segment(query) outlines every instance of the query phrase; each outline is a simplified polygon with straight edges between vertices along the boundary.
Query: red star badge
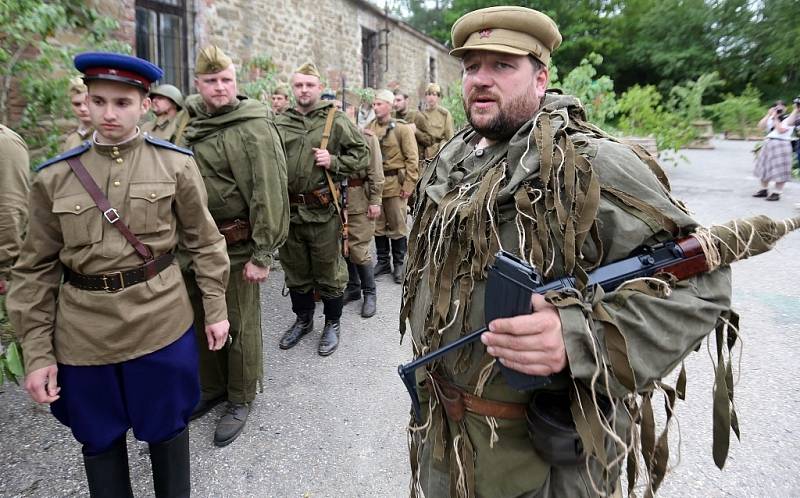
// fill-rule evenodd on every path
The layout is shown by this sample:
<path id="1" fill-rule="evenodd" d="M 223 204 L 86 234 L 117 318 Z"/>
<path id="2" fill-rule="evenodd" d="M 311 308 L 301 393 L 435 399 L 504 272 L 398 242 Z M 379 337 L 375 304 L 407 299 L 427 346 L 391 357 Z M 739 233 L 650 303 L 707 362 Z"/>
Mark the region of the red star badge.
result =
<path id="1" fill-rule="evenodd" d="M 488 38 L 491 36 L 492 30 L 490 29 L 479 30 L 479 36 L 481 39 Z"/>

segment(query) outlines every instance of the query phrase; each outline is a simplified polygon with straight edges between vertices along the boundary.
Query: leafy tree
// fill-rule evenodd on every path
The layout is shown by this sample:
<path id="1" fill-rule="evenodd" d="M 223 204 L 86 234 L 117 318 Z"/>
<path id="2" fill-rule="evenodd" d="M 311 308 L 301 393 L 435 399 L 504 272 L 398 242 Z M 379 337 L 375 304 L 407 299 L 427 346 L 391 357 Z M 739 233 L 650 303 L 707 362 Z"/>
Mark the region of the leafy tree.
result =
<path id="1" fill-rule="evenodd" d="M 683 116 L 690 122 L 703 119 L 703 98 L 709 89 L 725 84 L 719 77 L 718 73 L 714 72 L 702 75 L 695 80 L 686 82 L 684 85 L 677 85 L 672 88 L 670 92 L 671 97 L 670 106 Z"/>
<path id="2" fill-rule="evenodd" d="M 126 53 L 130 52 L 130 46 L 109 39 L 111 33 L 119 27 L 115 20 L 103 16 L 80 0 L 55 0 L 44 2 L 40 0 L 2 0 L 0 4 L 0 24 L 3 28 L 0 47 L 0 122 L 10 123 L 9 97 L 15 83 L 26 104 L 19 123 L 12 123 L 25 138 L 32 152 L 33 162 L 42 157 L 56 153 L 61 132 L 55 124 L 57 120 L 70 117 L 67 90 L 74 54 L 86 50 L 110 50 Z M 63 43 L 58 40 L 79 38 L 77 43 Z M 77 32 L 84 34 L 79 37 L 62 37 Z"/>
<path id="3" fill-rule="evenodd" d="M 454 125 L 455 130 L 459 130 L 467 124 L 467 120 L 462 98 L 462 89 L 460 80 L 451 84 L 441 101 L 441 105 L 449 111 L 453 117 Z"/>
<path id="4" fill-rule="evenodd" d="M 574 69 L 565 77 L 561 86 L 565 92 L 580 99 L 587 113 L 587 117 L 596 125 L 604 127 L 608 120 L 616 114 L 617 110 L 616 96 L 613 87 L 613 82 L 607 75 L 596 78 L 597 74 L 596 66 L 602 64 L 603 58 L 600 54 L 591 53 Z"/>
<path id="5" fill-rule="evenodd" d="M 750 132 L 757 128 L 757 124 L 764 113 L 764 108 L 761 102 L 760 93 L 752 86 L 747 86 L 740 95 L 726 94 L 724 100 L 720 102 L 706 107 L 715 121 L 715 127 L 727 133 L 735 133 L 746 139 Z"/>
<path id="6" fill-rule="evenodd" d="M 689 143 L 695 136 L 694 128 L 684 118 L 664 105 L 662 101 L 662 97 L 655 86 L 651 85 L 645 86 L 634 85 L 623 94 L 618 101 L 619 118 L 617 124 L 618 128 L 623 132 L 632 135 L 651 135 L 655 137 L 659 150 L 677 150 Z"/>

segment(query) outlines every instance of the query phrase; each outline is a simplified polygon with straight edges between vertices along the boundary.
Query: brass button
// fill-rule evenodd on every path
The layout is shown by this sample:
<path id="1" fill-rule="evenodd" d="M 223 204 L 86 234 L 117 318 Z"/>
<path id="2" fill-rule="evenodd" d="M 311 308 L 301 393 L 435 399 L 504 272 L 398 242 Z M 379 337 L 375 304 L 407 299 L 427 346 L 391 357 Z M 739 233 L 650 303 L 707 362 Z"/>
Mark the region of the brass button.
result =
<path id="1" fill-rule="evenodd" d="M 120 181 L 115 181 L 114 180 L 113 185 L 116 187 L 120 186 Z"/>
<path id="2" fill-rule="evenodd" d="M 123 163 L 123 159 L 122 158 L 118 158 L 114 161 L 119 164 Z"/>
<path id="3" fill-rule="evenodd" d="M 76 212 L 77 211 L 81 209 L 81 206 L 80 205 L 76 205 L 75 208 Z"/>
<path id="4" fill-rule="evenodd" d="M 119 151 L 115 150 L 113 152 L 112 150 L 112 155 L 116 157 L 117 156 L 119 156 Z"/>
<path id="5" fill-rule="evenodd" d="M 118 152 L 119 150 L 117 146 L 113 146 L 112 149 L 113 152 Z"/>
<path id="6" fill-rule="evenodd" d="M 156 198 L 156 194 L 155 193 L 151 193 L 150 196 L 152 198 Z"/>

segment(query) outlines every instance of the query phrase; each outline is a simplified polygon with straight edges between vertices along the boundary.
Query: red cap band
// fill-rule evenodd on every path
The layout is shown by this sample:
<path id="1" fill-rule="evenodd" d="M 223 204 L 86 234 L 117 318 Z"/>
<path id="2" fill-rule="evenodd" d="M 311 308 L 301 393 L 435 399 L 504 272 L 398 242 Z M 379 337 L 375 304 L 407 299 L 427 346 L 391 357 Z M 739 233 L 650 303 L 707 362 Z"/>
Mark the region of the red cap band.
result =
<path id="1" fill-rule="evenodd" d="M 88 77 L 98 77 L 102 78 L 102 76 L 107 75 L 125 79 L 129 79 L 141 84 L 145 90 L 149 90 L 151 82 L 146 78 L 140 74 L 124 70 L 111 68 L 94 67 L 88 69 L 83 73 Z"/>

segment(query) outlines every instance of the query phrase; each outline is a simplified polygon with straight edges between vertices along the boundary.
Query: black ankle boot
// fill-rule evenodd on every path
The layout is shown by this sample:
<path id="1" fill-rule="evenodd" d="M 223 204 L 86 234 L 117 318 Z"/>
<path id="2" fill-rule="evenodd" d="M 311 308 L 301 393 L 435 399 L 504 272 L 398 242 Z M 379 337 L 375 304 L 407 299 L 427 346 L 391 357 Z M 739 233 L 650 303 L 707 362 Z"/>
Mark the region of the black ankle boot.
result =
<path id="1" fill-rule="evenodd" d="M 292 310 L 297 316 L 295 321 L 289 329 L 285 332 L 280 340 L 279 345 L 280 349 L 289 349 L 295 346 L 303 336 L 309 333 L 313 328 L 313 317 L 315 306 L 313 292 L 301 293 L 294 291 L 290 291 L 290 296 L 292 303 Z"/>
<path id="2" fill-rule="evenodd" d="M 343 296 L 331 298 L 323 298 L 325 322 L 318 348 L 318 353 L 322 356 L 327 356 L 333 353 L 337 348 L 339 344 L 340 330 L 340 320 L 342 312 L 343 302 Z"/>
<path id="3" fill-rule="evenodd" d="M 113 447 L 104 453 L 83 457 L 90 494 L 90 498 L 133 498 L 130 480 L 126 439 L 124 435 Z"/>
<path id="4" fill-rule="evenodd" d="M 402 238 L 391 240 L 393 265 L 394 266 L 393 277 L 395 283 L 402 284 L 405 272 L 404 269 L 404 263 L 407 247 L 407 239 L 403 236 Z"/>
<path id="5" fill-rule="evenodd" d="M 149 444 L 155 494 L 156 498 L 189 498 L 191 484 L 190 477 L 189 442 L 188 427 L 170 440 L 161 443 Z"/>
<path id="6" fill-rule="evenodd" d="M 361 289 L 363 293 L 364 300 L 362 304 L 361 315 L 362 317 L 367 318 L 374 316 L 376 312 L 376 288 L 373 271 L 372 263 L 368 263 L 363 265 L 357 265 L 357 268 L 361 283 Z"/>
<path id="7" fill-rule="evenodd" d="M 357 265 L 348 259 L 347 261 L 348 273 L 348 283 L 344 293 L 344 305 L 350 302 L 359 300 L 361 297 L 361 283 Z"/>
<path id="8" fill-rule="evenodd" d="M 392 271 L 390 260 L 390 244 L 387 236 L 375 236 L 375 240 L 377 256 L 377 264 L 374 270 L 374 276 L 377 276 L 385 274 L 390 274 Z"/>

